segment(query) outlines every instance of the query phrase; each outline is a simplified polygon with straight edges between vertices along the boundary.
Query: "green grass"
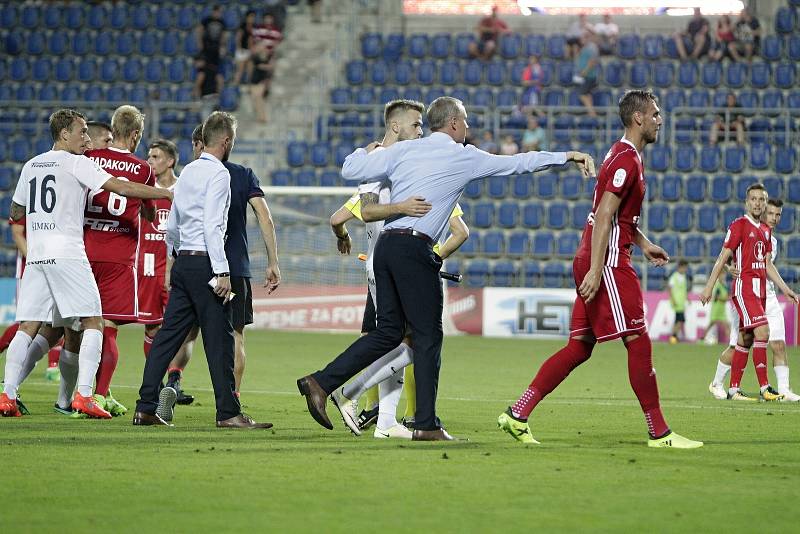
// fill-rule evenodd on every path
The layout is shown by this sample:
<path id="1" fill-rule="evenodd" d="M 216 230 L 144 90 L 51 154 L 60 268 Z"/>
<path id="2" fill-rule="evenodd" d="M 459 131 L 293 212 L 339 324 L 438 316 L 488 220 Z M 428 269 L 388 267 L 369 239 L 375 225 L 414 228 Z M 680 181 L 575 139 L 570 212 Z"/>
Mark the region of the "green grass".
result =
<path id="1" fill-rule="evenodd" d="M 799 525 L 800 405 L 750 404 L 715 401 L 706 390 L 715 368 L 719 347 L 654 345 L 664 412 L 674 430 L 707 443 L 697 451 L 647 449 L 644 420 L 628 383 L 624 348 L 617 342 L 600 345 L 592 358 L 539 406 L 531 420 L 534 435 L 543 445 L 524 447 L 496 429 L 496 416 L 521 393 L 543 360 L 561 343 L 461 337 L 446 339 L 437 410 L 451 433 L 471 441 L 448 444 L 385 441 L 347 433 L 333 406 L 328 409 L 337 428 L 328 432 L 312 420 L 295 388 L 295 379 L 324 365 L 353 339 L 347 335 L 248 332 L 249 361 L 242 394 L 246 412 L 275 424 L 273 431 L 227 431 L 214 429 L 213 395 L 200 349 L 187 370 L 183 386 L 199 398 L 193 406 L 178 408 L 174 428 L 133 428 L 129 415 L 109 421 L 67 419 L 51 412 L 57 387 L 44 382 L 41 367 L 21 389 L 33 416 L 0 420 L 0 529 L 4 532 L 137 532 L 164 531 L 193 532 L 265 530 L 334 532 L 383 531 L 519 532 L 535 530 L 652 531 L 695 531 L 716 529 L 793 531 Z M 121 357 L 113 388 L 115 396 L 130 408 L 134 406 L 142 370 L 141 328 L 127 327 L 120 333 Z M 753 368 L 748 366 L 744 389 L 756 392 Z M 800 388 L 800 362 L 794 362 L 793 380 Z"/>

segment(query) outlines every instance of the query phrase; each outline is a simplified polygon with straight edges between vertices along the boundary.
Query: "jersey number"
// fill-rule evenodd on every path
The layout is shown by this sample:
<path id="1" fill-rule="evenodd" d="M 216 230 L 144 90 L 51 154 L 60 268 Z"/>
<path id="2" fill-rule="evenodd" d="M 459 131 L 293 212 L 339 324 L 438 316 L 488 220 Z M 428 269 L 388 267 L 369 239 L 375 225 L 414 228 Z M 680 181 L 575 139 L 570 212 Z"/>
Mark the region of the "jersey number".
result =
<path id="1" fill-rule="evenodd" d="M 56 191 L 50 184 L 55 181 L 55 175 L 48 175 L 43 178 L 41 185 L 40 197 L 40 209 L 46 213 L 52 213 L 55 207 L 56 201 Z M 37 179 L 34 178 L 29 181 L 30 188 L 29 195 L 29 214 L 36 213 Z"/>
<path id="2" fill-rule="evenodd" d="M 127 198 L 109 191 L 109 196 L 107 206 L 107 210 L 111 215 L 118 216 L 122 215 L 125 211 L 127 206 Z M 89 192 L 87 203 L 87 211 L 94 213 L 102 213 L 104 207 L 95 205 L 93 202 L 95 196 L 102 191 Z M 128 179 L 123 177 L 116 177 L 120 180 L 128 181 Z"/>

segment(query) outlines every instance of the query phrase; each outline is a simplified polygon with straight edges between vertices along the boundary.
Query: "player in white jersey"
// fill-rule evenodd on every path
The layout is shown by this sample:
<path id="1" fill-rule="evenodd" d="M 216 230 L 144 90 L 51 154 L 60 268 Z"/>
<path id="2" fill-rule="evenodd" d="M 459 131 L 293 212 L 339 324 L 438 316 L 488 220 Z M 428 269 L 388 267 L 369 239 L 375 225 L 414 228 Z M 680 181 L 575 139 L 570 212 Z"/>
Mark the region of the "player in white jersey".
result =
<path id="1" fill-rule="evenodd" d="M 117 179 L 84 156 L 89 140 L 85 116 L 75 110 L 61 109 L 50 116 L 50 129 L 54 144 L 53 149 L 29 160 L 24 166 L 12 200 L 11 217 L 16 221 L 26 216 L 26 233 L 28 245 L 27 265 L 22 278 L 17 313 L 20 328 L 9 346 L 5 370 L 4 390 L 0 397 L 0 416 L 21 416 L 16 400 L 22 372 L 30 344 L 43 322 L 51 322 L 54 328 L 65 326 L 65 348 L 62 352 L 62 379 L 78 389 L 73 399 L 72 408 L 91 417 L 110 418 L 110 414 L 95 403 L 92 397 L 92 386 L 99 362 L 103 327 L 102 312 L 98 290 L 85 252 L 83 240 L 83 215 L 87 192 L 104 189 L 126 197 L 158 199 L 172 197 L 168 191 Z"/>
<path id="2" fill-rule="evenodd" d="M 785 326 L 783 309 L 777 298 L 774 284 L 771 280 L 767 280 L 766 299 L 766 306 L 765 311 L 769 326 L 769 342 L 773 356 L 773 366 L 777 381 L 778 393 L 783 396 L 781 400 L 785 402 L 800 402 L 800 396 L 791 390 L 789 379 L 789 370 L 785 339 Z M 730 369 L 734 351 L 738 340 L 738 314 L 734 313 L 731 316 L 731 333 L 729 345 L 720 357 L 715 377 L 709 386 L 709 390 L 715 398 L 722 400 L 728 398 L 723 382 Z M 781 218 L 783 203 L 782 199 L 768 199 L 765 215 L 762 219 L 772 230 L 771 240 L 772 250 L 772 263 L 776 263 L 778 251 L 778 242 L 774 234 L 775 229 L 779 223 Z M 756 400 L 751 397 L 745 397 L 749 399 Z"/>

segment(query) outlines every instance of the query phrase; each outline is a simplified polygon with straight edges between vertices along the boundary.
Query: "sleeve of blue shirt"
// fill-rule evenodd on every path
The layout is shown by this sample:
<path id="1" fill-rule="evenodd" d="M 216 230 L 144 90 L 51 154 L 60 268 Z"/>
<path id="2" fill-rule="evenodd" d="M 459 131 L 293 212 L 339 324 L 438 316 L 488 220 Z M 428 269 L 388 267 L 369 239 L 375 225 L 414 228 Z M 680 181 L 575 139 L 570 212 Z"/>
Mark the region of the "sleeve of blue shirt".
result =
<path id="1" fill-rule="evenodd" d="M 358 180 L 364 182 L 371 182 L 385 179 L 390 175 L 395 163 L 396 159 L 400 152 L 402 143 L 397 143 L 386 149 L 376 149 L 369 153 L 363 148 L 358 148 L 346 158 L 342 168 L 342 177 L 346 180 Z"/>
<path id="2" fill-rule="evenodd" d="M 529 172 L 534 172 L 553 165 L 560 165 L 566 163 L 566 153 L 562 152 L 555 153 L 534 151 L 507 156 L 503 155 L 492 155 L 469 144 L 466 148 L 469 152 L 472 171 L 472 179 L 486 178 L 494 176 L 504 176 Z"/>
<path id="3" fill-rule="evenodd" d="M 248 168 L 248 179 L 249 183 L 248 198 L 249 199 L 256 197 L 263 197 L 264 193 L 260 185 L 259 180 L 252 169 Z"/>
<path id="4" fill-rule="evenodd" d="M 211 264 L 214 273 L 229 273 L 229 267 L 224 248 L 224 237 L 226 229 L 225 222 L 229 206 L 230 188 L 230 174 L 228 170 L 223 168 L 212 177 L 209 181 L 204 200 L 204 210 L 203 215 L 205 243 Z"/>

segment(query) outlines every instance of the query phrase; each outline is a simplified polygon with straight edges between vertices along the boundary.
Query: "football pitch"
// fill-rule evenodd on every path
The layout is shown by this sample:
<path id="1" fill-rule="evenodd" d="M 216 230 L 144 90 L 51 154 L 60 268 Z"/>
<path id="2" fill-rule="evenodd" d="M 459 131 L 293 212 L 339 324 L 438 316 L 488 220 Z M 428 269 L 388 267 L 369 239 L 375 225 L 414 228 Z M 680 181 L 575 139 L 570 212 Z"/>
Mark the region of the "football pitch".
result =
<path id="1" fill-rule="evenodd" d="M 0 523 L 3 532 L 139 532 L 302 531 L 332 532 L 389 531 L 502 532 L 543 531 L 710 531 L 714 529 L 796 531 L 800 522 L 800 405 L 715 401 L 707 391 L 721 346 L 653 344 L 665 417 L 675 431 L 706 443 L 700 450 L 647 449 L 644 419 L 628 383 L 625 350 L 619 341 L 598 346 L 593 357 L 535 410 L 530 425 L 541 446 L 524 446 L 497 430 L 496 417 L 522 392 L 543 360 L 562 342 L 453 337 L 445 340 L 437 410 L 449 432 L 470 441 L 442 444 L 373 439 L 371 430 L 358 439 L 347 432 L 333 405 L 328 408 L 336 430 L 328 431 L 314 423 L 294 385 L 297 378 L 324 365 L 354 338 L 348 335 L 248 331 L 248 364 L 242 396 L 244 410 L 258 420 L 274 422 L 274 429 L 265 431 L 218 430 L 214 426 L 213 396 L 201 346 L 184 374 L 184 388 L 198 398 L 192 406 L 177 408 L 174 428 L 132 427 L 131 414 L 110 421 L 72 420 L 51 412 L 57 388 L 43 380 L 43 361 L 20 392 L 33 415 L 16 419 L 0 419 L 0 443 L 4 458 L 0 473 Z M 121 360 L 112 388 L 116 398 L 133 410 L 143 367 L 141 327 L 124 327 L 120 333 Z M 792 382 L 800 390 L 800 350 L 791 347 Z M 748 392 L 758 392 L 751 363 L 742 386 Z"/>

